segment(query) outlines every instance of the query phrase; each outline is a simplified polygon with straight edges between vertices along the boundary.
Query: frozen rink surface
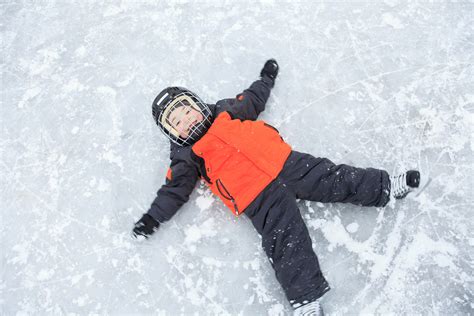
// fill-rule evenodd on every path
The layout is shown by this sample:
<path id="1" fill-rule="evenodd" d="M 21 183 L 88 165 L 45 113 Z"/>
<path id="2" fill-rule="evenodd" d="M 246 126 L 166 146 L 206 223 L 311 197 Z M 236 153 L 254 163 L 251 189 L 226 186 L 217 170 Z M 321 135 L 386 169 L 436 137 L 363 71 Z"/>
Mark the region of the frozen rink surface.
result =
<path id="1" fill-rule="evenodd" d="M 149 240 L 140 244 L 129 237 L 134 222 L 146 211 L 164 180 L 169 163 L 167 142 L 152 121 L 151 104 L 158 91 L 169 85 L 183 85 L 210 103 L 238 94 L 255 80 L 266 59 L 274 56 L 281 66 L 280 75 L 262 118 L 277 127 L 294 149 L 355 166 L 382 168 L 392 172 L 415 167 L 433 178 L 425 192 L 381 209 L 300 201 L 299 206 L 307 224 L 324 273 L 333 289 L 321 299 L 328 315 L 386 314 L 407 315 L 473 315 L 474 227 L 474 143 L 474 45 L 473 2 L 401 3 L 393 0 L 373 3 L 257 2 L 84 1 L 4 1 L 0 3 L 1 68 L 0 159 L 1 257 L 0 310 L 1 315 L 91 314 L 226 315 L 288 315 L 292 311 L 261 248 L 259 237 L 246 216 L 235 218 L 200 182 L 187 204 Z"/>

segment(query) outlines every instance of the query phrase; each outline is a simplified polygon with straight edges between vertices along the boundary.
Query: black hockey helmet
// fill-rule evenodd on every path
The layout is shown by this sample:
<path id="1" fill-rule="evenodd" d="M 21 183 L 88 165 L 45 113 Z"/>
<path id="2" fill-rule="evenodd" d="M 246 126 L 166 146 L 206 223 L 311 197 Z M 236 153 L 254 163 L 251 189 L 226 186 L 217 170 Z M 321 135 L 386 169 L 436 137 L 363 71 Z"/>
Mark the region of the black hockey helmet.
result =
<path id="1" fill-rule="evenodd" d="M 173 142 L 178 145 L 183 146 L 192 145 L 206 133 L 212 122 L 212 113 L 208 105 L 203 102 L 197 95 L 185 88 L 179 87 L 168 87 L 160 92 L 153 102 L 152 107 L 152 112 L 155 122 L 160 128 L 163 133 Z M 204 119 L 202 121 L 191 127 L 188 137 L 185 139 L 180 136 L 178 131 L 171 125 L 168 119 L 171 112 L 181 106 L 190 106 L 201 113 Z"/>

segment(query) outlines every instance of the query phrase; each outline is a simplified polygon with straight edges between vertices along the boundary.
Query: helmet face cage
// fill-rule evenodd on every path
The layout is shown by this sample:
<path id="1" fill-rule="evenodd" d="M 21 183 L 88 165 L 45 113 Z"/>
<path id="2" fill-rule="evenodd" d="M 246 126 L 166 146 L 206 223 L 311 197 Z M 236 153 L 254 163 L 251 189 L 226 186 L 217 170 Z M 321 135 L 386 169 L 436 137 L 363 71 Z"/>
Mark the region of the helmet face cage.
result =
<path id="1" fill-rule="evenodd" d="M 202 137 L 211 125 L 212 114 L 210 108 L 203 102 L 195 94 L 188 90 L 183 88 L 178 88 L 180 93 L 173 95 L 166 93 L 156 102 L 157 107 L 156 109 L 154 103 L 153 113 L 157 124 L 165 135 L 174 143 L 181 146 L 187 146 L 193 144 Z M 191 107 L 203 116 L 203 120 L 197 123 L 191 127 L 186 138 L 181 137 L 178 132 L 169 121 L 168 118 L 173 111 L 182 106 Z M 159 114 L 155 112 L 159 110 Z"/>

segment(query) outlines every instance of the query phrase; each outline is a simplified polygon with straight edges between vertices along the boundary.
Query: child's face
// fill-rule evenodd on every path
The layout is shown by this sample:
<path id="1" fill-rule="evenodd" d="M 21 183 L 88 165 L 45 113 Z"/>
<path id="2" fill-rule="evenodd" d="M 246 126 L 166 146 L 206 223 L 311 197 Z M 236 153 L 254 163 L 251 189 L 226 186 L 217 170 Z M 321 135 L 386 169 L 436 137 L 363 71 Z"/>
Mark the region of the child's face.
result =
<path id="1" fill-rule="evenodd" d="M 204 116 L 198 111 L 191 106 L 185 105 L 177 108 L 170 113 L 168 119 L 169 124 L 178 132 L 181 138 L 186 139 L 189 135 L 191 128 L 195 125 L 199 123 L 204 120 Z"/>

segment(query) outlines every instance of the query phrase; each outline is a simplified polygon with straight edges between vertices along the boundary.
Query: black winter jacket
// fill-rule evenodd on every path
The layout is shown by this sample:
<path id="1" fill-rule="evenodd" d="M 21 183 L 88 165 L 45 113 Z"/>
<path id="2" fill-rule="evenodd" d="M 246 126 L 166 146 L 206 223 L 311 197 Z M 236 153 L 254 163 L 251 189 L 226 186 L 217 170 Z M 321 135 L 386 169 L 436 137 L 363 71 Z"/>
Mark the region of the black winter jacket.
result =
<path id="1" fill-rule="evenodd" d="M 204 170 L 204 162 L 191 151 L 192 146 L 181 147 L 171 142 L 170 152 L 171 166 L 171 179 L 167 178 L 165 184 L 158 190 L 157 195 L 147 213 L 160 222 L 168 221 L 178 210 L 187 201 L 201 175 L 206 175 L 200 170 Z M 252 83 L 250 87 L 234 98 L 224 99 L 219 101 L 215 104 L 209 104 L 213 117 L 217 117 L 220 113 L 225 111 L 229 113 L 233 119 L 250 120 L 256 120 L 259 114 L 265 109 L 265 105 L 269 97 L 271 89 L 273 85 L 273 81 L 266 77 L 264 77 Z"/>

